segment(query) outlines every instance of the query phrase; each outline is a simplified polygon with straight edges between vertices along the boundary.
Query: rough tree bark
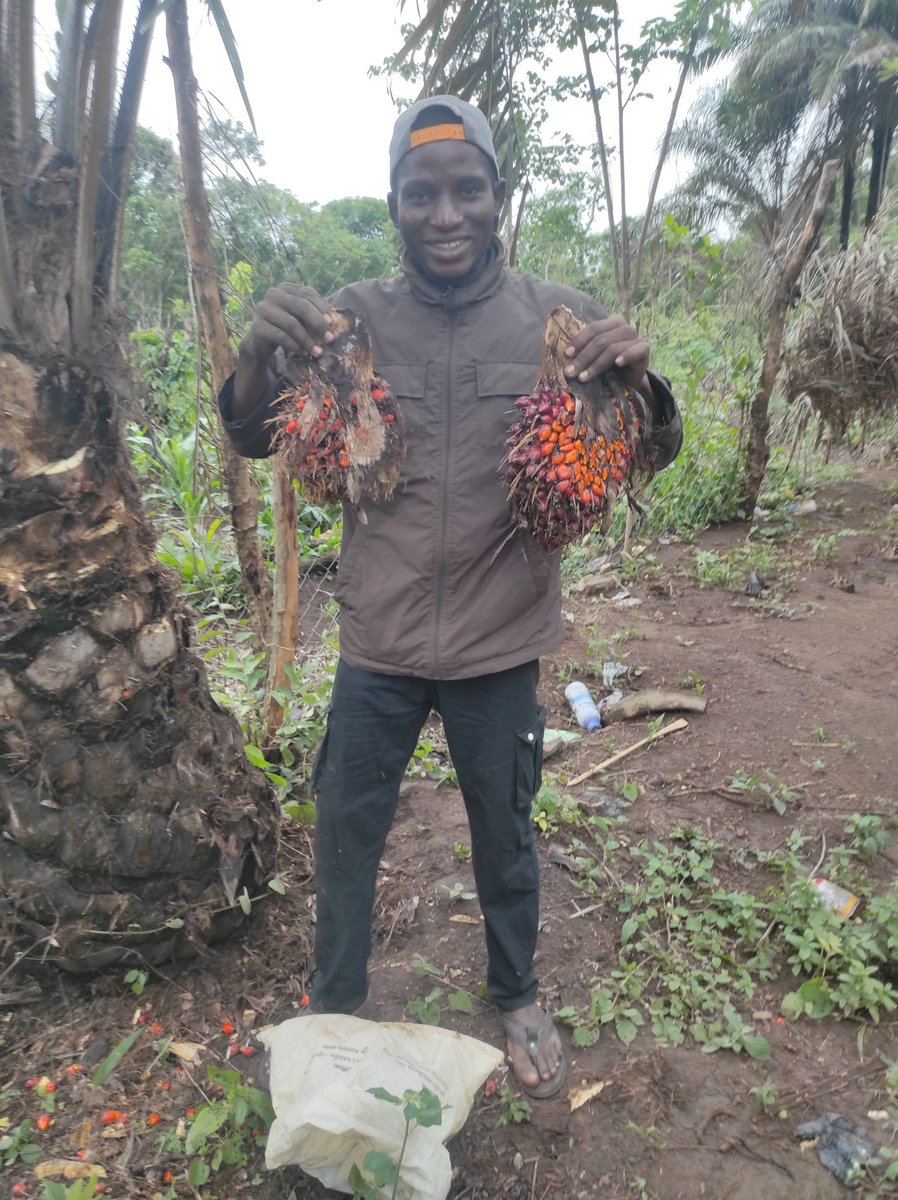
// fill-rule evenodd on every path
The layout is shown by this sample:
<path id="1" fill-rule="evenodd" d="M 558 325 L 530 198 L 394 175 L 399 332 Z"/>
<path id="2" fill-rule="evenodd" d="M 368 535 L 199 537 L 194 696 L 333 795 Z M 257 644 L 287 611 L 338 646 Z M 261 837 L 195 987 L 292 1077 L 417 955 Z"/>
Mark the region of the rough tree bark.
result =
<path id="1" fill-rule="evenodd" d="M 95 279 L 98 238 L 81 205 L 93 205 L 79 162 L 56 145 L 17 143 L 22 124 L 7 111 L 22 91 L 0 83 L 0 203 L 7 250 L 3 286 L 13 318 L 0 351 L 0 736 L 0 948 L 19 947 L 18 963 L 39 956 L 77 972 L 126 961 L 157 962 L 223 936 L 244 918 L 236 897 L 259 890 L 275 867 L 277 813 L 262 774 L 247 764 L 239 724 L 212 700 L 201 661 L 191 652 L 189 623 L 176 598 L 176 581 L 156 560 L 153 534 L 143 514 L 124 439 L 119 398 L 130 382 L 116 344 L 116 320 L 102 289 L 80 287 L 78 335 L 74 327 L 75 263 L 84 268 L 78 284 Z M 83 78 L 97 66 L 91 53 L 109 59 L 108 37 L 86 38 L 78 29 L 74 69 Z M 97 94 L 89 112 L 80 116 L 95 169 L 109 145 L 86 129 L 107 101 Z M 0 64 L 11 47 L 5 37 L 18 0 L 0 0 Z"/>
<path id="2" fill-rule="evenodd" d="M 272 645 L 270 651 L 265 722 L 266 732 L 270 740 L 274 738 L 284 719 L 283 707 L 275 696 L 288 687 L 287 667 L 294 663 L 299 632 L 299 570 L 297 540 L 297 500 L 295 488 L 283 460 L 279 457 L 274 462 L 273 496 L 273 509 L 275 536 L 275 575 L 272 620 Z"/>
<path id="3" fill-rule="evenodd" d="M 769 425 L 769 403 L 782 360 L 782 344 L 787 314 L 793 300 L 794 290 L 803 269 L 817 242 L 822 221 L 832 196 L 839 167 L 839 160 L 830 160 L 824 165 L 810 214 L 799 238 L 785 260 L 770 309 L 767 339 L 758 390 L 753 399 L 750 414 L 750 433 L 743 487 L 746 515 L 752 517 L 763 480 L 769 455 L 767 440 Z"/>
<path id="4" fill-rule="evenodd" d="M 203 341 L 212 367 L 213 388 L 217 394 L 235 368 L 220 292 L 218 270 L 213 249 L 208 200 L 203 182 L 202 153 L 196 97 L 197 84 L 192 67 L 185 0 L 176 0 L 165 9 L 170 65 L 174 82 L 178 117 L 180 160 L 185 192 L 186 227 L 189 258 Z M 231 507 L 232 522 L 244 591 L 253 624 L 264 642 L 269 638 L 271 614 L 271 586 L 268 571 L 262 556 L 258 532 L 259 500 L 249 461 L 235 454 L 227 438 L 221 440 L 222 465 Z"/>

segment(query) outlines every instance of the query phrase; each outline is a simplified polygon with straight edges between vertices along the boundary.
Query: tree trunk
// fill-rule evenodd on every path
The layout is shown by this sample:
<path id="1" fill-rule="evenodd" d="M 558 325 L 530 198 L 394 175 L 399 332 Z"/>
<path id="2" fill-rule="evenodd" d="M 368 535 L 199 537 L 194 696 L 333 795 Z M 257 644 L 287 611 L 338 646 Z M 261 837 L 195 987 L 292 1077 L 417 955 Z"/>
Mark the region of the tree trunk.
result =
<path id="1" fill-rule="evenodd" d="M 224 935 L 243 919 L 237 896 L 260 889 L 275 866 L 277 813 L 264 779 L 246 760 L 239 725 L 211 698 L 201 662 L 191 653 L 189 624 L 176 598 L 176 581 L 157 561 L 153 535 L 142 512 L 123 435 L 117 388 L 128 378 L 111 332 L 116 326 L 103 289 L 96 289 L 95 174 L 108 147 L 117 48 L 112 36 L 119 1 L 93 5 L 90 32 L 74 29 L 75 49 L 61 47 L 79 96 L 91 95 L 89 116 L 80 111 L 70 128 L 84 131 L 84 163 L 51 143 L 13 144 L 8 140 L 22 124 L 9 109 L 31 92 L 0 77 L 0 171 L 3 177 L 2 293 L 17 322 L 0 349 L 0 405 L 3 421 L 0 472 L 0 899 L 6 944 L 24 941 L 38 957 L 77 971 L 123 962 L 162 960 Z M 0 0 L 0 61 L 5 53 L 14 0 Z"/>
<path id="2" fill-rule="evenodd" d="M 267 737 L 272 741 L 283 723 L 284 709 L 275 694 L 286 691 L 289 683 L 287 669 L 294 663 L 299 632 L 299 572 L 297 542 L 297 498 L 292 480 L 282 459 L 277 457 L 274 465 L 273 500 L 275 539 L 275 577 L 272 622 L 272 643 L 268 677 L 265 722 Z"/>
<path id="3" fill-rule="evenodd" d="M 71 294 L 71 330 L 74 345 L 86 345 L 94 317 L 94 279 L 96 260 L 96 221 L 100 172 L 113 113 L 116 77 L 116 60 L 122 0 L 108 0 L 95 9 L 98 25 L 90 91 L 90 108 L 87 122 L 76 231 L 74 271 Z"/>
<path id="4" fill-rule="evenodd" d="M 580 43 L 593 111 L 608 219 L 609 239 L 613 278 L 616 294 L 619 299 L 622 294 L 622 281 L 616 235 L 616 227 L 606 143 L 600 109 L 598 93 L 596 88 L 589 51 L 582 22 L 576 14 L 578 39 Z"/>
<path id="5" fill-rule="evenodd" d="M 625 142 L 624 117 L 623 79 L 620 49 L 620 16 L 618 2 L 614 0 L 613 11 L 615 80 L 618 120 L 618 154 L 620 189 L 621 219 L 620 286 L 619 296 L 622 314 L 626 320 L 630 320 L 632 301 L 630 253 L 630 235 L 627 212 L 626 195 Z"/>
<path id="6" fill-rule="evenodd" d="M 874 127 L 872 141 L 872 157 L 865 220 L 865 229 L 869 230 L 878 213 L 884 191 L 889 152 L 892 134 L 892 129 L 886 121 L 878 121 Z"/>
<path id="7" fill-rule="evenodd" d="M 769 402 L 781 364 L 783 336 L 787 314 L 793 298 L 795 286 L 819 236 L 819 231 L 833 192 L 839 165 L 837 160 L 830 160 L 824 165 L 811 211 L 800 237 L 785 260 L 770 310 L 767 340 L 758 390 L 753 398 L 750 416 L 750 435 L 743 486 L 746 515 L 752 517 L 763 480 L 769 455 L 767 440 Z"/>
<path id="8" fill-rule="evenodd" d="M 18 934 L 40 944 L 40 954 L 74 971 L 125 961 L 159 961 L 232 931 L 243 915 L 235 900 L 245 886 L 253 894 L 273 869 L 275 815 L 263 778 L 246 763 L 238 724 L 210 698 L 202 664 L 189 650 L 189 625 L 174 596 L 173 579 L 156 561 L 152 536 L 140 509 L 113 395 L 92 372 L 65 358 L 40 365 L 0 353 L 0 383 L 4 404 L 4 449 L 0 459 L 0 649 L 0 888 Z"/>
<path id="9" fill-rule="evenodd" d="M 692 66 L 698 41 L 706 26 L 708 16 L 714 0 L 706 0 L 694 25 L 686 52 L 682 60 L 677 85 L 668 116 L 668 120 L 655 168 L 650 185 L 649 194 L 640 232 L 632 281 L 632 293 L 638 305 L 643 269 L 645 245 L 654 209 L 654 204 L 661 173 L 665 164 L 680 102 L 687 77 Z"/>
<path id="10" fill-rule="evenodd" d="M 158 0 L 140 0 L 112 140 L 104 156 L 101 175 L 101 186 L 97 214 L 97 265 L 95 275 L 95 288 L 103 295 L 113 300 L 118 270 L 117 257 L 120 245 L 128 180 L 133 152 L 139 106 L 151 44 Z"/>
<path id="11" fill-rule="evenodd" d="M 849 147 L 846 151 L 843 166 L 842 189 L 839 228 L 839 241 L 840 249 L 846 250 L 849 244 L 855 180 L 855 151 L 853 147 Z"/>
<path id="12" fill-rule="evenodd" d="M 193 285 L 198 304 L 202 338 L 211 362 L 213 387 L 217 394 L 235 368 L 219 287 L 218 273 L 213 250 L 209 208 L 202 174 L 202 155 L 196 97 L 197 84 L 193 73 L 187 27 L 186 0 L 175 0 L 165 11 L 170 64 L 174 82 L 178 116 L 180 157 L 185 193 L 187 239 Z M 253 624 L 264 641 L 269 635 L 271 611 L 271 589 L 269 575 L 262 556 L 258 533 L 259 500 L 248 460 L 236 455 L 227 438 L 222 440 L 222 464 L 232 510 L 232 520 L 243 585 Z"/>

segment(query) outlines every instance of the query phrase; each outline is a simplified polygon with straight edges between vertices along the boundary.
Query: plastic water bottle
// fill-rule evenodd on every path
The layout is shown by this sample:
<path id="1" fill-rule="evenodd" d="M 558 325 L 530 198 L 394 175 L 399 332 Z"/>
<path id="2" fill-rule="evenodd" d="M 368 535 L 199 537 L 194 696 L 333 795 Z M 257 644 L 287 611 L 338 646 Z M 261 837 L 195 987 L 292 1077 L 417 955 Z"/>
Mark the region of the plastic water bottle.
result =
<path id="1" fill-rule="evenodd" d="M 565 689 L 565 696 L 580 726 L 586 730 L 591 732 L 601 728 L 601 716 L 586 686 L 580 681 L 573 681 Z"/>

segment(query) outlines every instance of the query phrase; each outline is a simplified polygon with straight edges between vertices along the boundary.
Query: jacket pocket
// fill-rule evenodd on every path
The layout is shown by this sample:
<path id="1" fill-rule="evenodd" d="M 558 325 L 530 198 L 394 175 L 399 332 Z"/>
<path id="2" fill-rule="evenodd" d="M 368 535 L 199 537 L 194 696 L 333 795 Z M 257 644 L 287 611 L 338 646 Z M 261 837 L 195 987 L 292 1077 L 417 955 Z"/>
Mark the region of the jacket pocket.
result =
<path id="1" fill-rule="evenodd" d="M 534 799 L 542 786 L 543 741 L 547 714 L 547 709 L 540 705 L 537 711 L 537 718 L 532 724 L 516 733 L 516 804 L 520 811 L 529 813 Z"/>
<path id="2" fill-rule="evenodd" d="M 427 364 L 378 364 L 376 369 L 386 382 L 393 396 L 415 400 L 421 400 L 425 394 L 427 371 Z"/>
<path id="3" fill-rule="evenodd" d="M 532 392 L 539 378 L 540 372 L 540 364 L 536 362 L 491 362 L 479 361 L 475 364 L 477 393 L 480 400 L 498 396 L 508 397 L 512 402 L 516 399 Z"/>

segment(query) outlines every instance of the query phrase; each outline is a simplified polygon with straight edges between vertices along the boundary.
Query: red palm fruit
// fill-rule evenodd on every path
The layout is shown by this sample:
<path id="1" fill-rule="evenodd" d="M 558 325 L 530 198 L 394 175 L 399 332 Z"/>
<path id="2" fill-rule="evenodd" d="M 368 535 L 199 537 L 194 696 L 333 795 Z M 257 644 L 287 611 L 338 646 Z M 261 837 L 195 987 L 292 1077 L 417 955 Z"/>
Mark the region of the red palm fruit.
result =
<path id="1" fill-rule="evenodd" d="M 288 356 L 284 376 L 287 386 L 281 394 L 274 443 L 291 476 L 301 483 L 307 496 L 317 502 L 349 501 L 358 505 L 365 497 L 377 502 L 388 498 L 396 484 L 404 452 L 404 431 L 401 414 L 385 382 L 374 373 L 369 333 L 360 316 L 346 310 L 332 313 L 334 340 L 317 360 Z"/>
<path id="2" fill-rule="evenodd" d="M 634 469 L 649 473 L 649 464 L 642 440 L 648 425 L 644 400 L 610 373 L 586 384 L 569 381 L 564 374 L 567 346 L 583 325 L 562 305 L 549 316 L 544 343 L 541 377 L 532 393 L 515 401 L 520 414 L 508 433 L 502 470 L 516 522 L 549 549 L 559 548 L 597 527 L 606 530 L 620 485 L 628 487 Z"/>

